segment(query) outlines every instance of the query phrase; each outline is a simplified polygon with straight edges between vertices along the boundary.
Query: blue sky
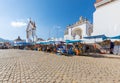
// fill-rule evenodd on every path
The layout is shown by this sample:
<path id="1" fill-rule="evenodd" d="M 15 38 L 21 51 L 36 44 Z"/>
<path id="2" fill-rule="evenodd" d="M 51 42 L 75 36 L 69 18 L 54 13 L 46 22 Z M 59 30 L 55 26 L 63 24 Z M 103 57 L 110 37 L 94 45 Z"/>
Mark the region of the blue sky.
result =
<path id="1" fill-rule="evenodd" d="M 95 11 L 94 4 L 95 0 L 0 0 L 0 38 L 2 38 L 12 40 L 16 39 L 19 35 L 22 39 L 26 39 L 26 31 L 25 33 L 26 27 L 27 22 L 28 24 L 28 19 L 30 18 L 34 21 L 36 22 L 37 30 L 37 36 L 41 38 L 46 39 L 50 37 L 63 37 L 64 33 L 64 31 L 67 25 L 72 24 L 79 20 L 80 15 L 81 16 L 85 17 L 91 22 L 92 22 L 93 16 L 93 12 Z"/>

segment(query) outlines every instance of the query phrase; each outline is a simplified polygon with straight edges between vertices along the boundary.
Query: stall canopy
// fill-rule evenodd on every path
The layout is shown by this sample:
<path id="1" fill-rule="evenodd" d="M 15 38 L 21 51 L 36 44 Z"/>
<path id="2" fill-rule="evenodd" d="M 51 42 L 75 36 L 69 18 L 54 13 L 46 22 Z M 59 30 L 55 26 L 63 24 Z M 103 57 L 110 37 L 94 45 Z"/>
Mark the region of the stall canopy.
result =
<path id="1" fill-rule="evenodd" d="M 120 35 L 112 37 L 108 37 L 111 39 L 120 39 Z"/>
<path id="2" fill-rule="evenodd" d="M 35 44 L 48 44 L 50 42 L 38 42 Z"/>
<path id="3" fill-rule="evenodd" d="M 83 37 L 86 39 L 95 39 L 102 38 L 104 40 L 108 38 L 104 35 L 97 35 L 93 36 Z"/>
<path id="4" fill-rule="evenodd" d="M 22 42 L 18 42 L 13 44 L 15 45 L 13 46 L 23 46 L 32 45 L 32 43 Z"/>
<path id="5" fill-rule="evenodd" d="M 53 41 L 43 41 L 35 43 L 38 44 L 44 44 L 45 45 L 52 44 L 56 43 Z"/>
<path id="6" fill-rule="evenodd" d="M 83 40 L 66 40 L 66 43 L 72 43 L 83 42 Z"/>

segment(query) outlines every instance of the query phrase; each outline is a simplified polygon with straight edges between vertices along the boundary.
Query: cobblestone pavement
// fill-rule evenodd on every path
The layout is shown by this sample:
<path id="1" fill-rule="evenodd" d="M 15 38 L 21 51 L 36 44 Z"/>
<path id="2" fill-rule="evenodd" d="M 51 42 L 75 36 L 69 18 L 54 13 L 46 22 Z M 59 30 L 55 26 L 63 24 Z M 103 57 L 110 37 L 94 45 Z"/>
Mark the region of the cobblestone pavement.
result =
<path id="1" fill-rule="evenodd" d="M 104 58 L 80 56 L 66 57 L 68 56 L 58 56 L 54 54 L 50 54 L 41 52 L 30 51 L 14 50 L 0 50 L 0 83 L 120 83 L 120 59 Z"/>

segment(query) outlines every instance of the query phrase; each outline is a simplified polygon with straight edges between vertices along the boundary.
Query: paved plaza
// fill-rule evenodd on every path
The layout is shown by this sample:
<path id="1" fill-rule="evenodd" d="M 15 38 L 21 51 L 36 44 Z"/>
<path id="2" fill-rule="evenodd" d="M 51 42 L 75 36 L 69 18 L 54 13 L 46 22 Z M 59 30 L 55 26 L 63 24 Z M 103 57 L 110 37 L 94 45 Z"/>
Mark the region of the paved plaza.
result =
<path id="1" fill-rule="evenodd" d="M 120 59 L 118 58 L 91 57 L 87 56 L 60 56 L 53 54 L 46 53 L 34 51 L 15 50 L 0 50 L 0 83 L 120 83 Z"/>

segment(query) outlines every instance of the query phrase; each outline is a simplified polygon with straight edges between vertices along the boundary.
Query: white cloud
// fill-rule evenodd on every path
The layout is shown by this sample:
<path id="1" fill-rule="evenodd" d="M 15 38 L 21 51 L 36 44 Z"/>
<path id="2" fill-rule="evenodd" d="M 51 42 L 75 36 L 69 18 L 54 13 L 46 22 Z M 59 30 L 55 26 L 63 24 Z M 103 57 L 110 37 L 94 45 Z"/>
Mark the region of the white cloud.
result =
<path id="1" fill-rule="evenodd" d="M 53 28 L 56 29 L 61 29 L 61 26 L 57 25 L 54 25 Z"/>
<path id="2" fill-rule="evenodd" d="M 11 21 L 11 26 L 14 27 L 23 27 L 27 25 L 28 24 L 24 22 L 14 21 L 12 23 Z"/>

